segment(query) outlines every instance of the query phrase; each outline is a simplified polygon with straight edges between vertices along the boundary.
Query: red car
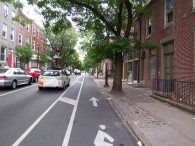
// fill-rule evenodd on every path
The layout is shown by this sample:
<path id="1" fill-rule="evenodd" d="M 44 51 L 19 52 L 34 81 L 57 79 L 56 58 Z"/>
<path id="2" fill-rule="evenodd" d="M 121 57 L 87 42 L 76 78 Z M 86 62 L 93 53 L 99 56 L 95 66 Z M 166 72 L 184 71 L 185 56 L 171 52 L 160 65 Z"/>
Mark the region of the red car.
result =
<path id="1" fill-rule="evenodd" d="M 38 68 L 29 68 L 31 69 L 27 69 L 26 72 L 30 75 L 31 75 L 34 82 L 37 82 L 38 81 L 38 77 L 39 77 L 42 71 Z"/>

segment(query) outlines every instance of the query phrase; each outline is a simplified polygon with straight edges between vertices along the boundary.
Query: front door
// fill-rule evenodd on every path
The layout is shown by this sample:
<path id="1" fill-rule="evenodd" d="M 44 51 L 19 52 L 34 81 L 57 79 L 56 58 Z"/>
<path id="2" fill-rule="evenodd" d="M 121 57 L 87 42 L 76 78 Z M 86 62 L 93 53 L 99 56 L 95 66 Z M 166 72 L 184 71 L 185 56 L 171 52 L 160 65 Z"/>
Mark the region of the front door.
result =
<path id="1" fill-rule="evenodd" d="M 8 66 L 11 68 L 12 67 L 13 55 L 12 51 L 10 50 L 9 49 L 8 56 Z"/>

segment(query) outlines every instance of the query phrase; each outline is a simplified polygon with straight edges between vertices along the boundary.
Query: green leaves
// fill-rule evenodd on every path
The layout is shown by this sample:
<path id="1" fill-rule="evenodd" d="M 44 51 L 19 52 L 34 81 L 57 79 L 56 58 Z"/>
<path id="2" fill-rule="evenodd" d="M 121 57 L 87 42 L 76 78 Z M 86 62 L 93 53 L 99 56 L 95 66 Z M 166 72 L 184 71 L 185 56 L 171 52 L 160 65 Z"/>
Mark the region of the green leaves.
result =
<path id="1" fill-rule="evenodd" d="M 15 49 L 15 54 L 18 59 L 19 61 L 20 59 L 20 62 L 25 64 L 29 62 L 32 56 L 32 48 L 30 44 L 28 44 L 21 46 L 22 45 L 17 45 Z"/>

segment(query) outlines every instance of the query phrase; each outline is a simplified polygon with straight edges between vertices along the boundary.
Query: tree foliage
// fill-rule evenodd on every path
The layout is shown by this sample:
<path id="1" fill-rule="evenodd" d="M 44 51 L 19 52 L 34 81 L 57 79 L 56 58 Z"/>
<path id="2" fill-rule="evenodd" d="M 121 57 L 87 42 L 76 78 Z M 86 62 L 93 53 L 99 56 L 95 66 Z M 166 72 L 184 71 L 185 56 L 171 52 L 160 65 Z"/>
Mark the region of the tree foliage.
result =
<path id="1" fill-rule="evenodd" d="M 81 31 L 92 30 L 98 35 L 104 36 L 104 41 L 98 44 L 103 46 L 105 50 L 112 54 L 114 59 L 116 70 L 112 90 L 117 91 L 122 91 L 122 83 L 121 79 L 122 69 L 122 53 L 127 50 L 133 48 L 128 41 L 133 35 L 131 33 L 131 28 L 133 23 L 133 19 L 136 13 L 136 11 L 140 13 L 143 1 L 144 2 L 146 1 L 142 0 L 94 0 L 65 0 L 61 1 L 57 0 L 49 1 L 44 0 L 40 0 L 35 3 L 42 9 L 42 13 L 48 23 L 54 19 L 63 22 L 67 22 L 67 16 L 71 16 L 73 21 L 75 22 Z M 91 47 L 97 49 L 99 47 Z M 113 41 L 107 41 L 111 39 Z M 33 2 L 32 0 L 29 2 Z"/>
<path id="2" fill-rule="evenodd" d="M 81 0 L 62 0 L 64 1 L 54 0 L 50 1 L 44 0 L 28 0 L 29 3 L 33 4 L 37 4 L 38 7 L 41 8 L 41 11 L 46 21 L 48 27 L 51 21 L 56 21 L 59 27 L 61 28 L 66 27 L 69 22 L 67 18 L 68 16 L 72 18 L 72 20 L 76 23 L 78 28 L 82 31 L 93 30 L 95 38 L 98 36 L 98 41 L 99 41 L 96 45 L 100 46 L 113 57 L 115 63 L 116 69 L 112 90 L 115 91 L 122 91 L 122 75 L 121 77 L 122 71 L 122 55 L 124 51 L 130 50 L 134 48 L 132 44 L 136 47 L 135 42 L 128 43 L 128 40 L 132 41 L 133 35 L 131 28 L 133 24 L 134 17 L 139 16 L 138 14 L 142 13 L 144 11 L 143 4 L 149 0 Z M 92 48 L 97 48 L 93 51 L 100 48 L 96 46 L 92 46 Z"/>
<path id="3" fill-rule="evenodd" d="M 20 62 L 22 67 L 24 67 L 25 64 L 29 65 L 28 64 L 32 56 L 32 48 L 30 44 L 27 44 L 22 46 L 21 45 L 17 45 L 15 49 L 15 54 L 17 58 Z"/>
<path id="4" fill-rule="evenodd" d="M 53 56 L 58 48 L 60 55 L 60 61 L 59 63 L 61 67 L 66 67 L 73 64 L 74 63 L 73 61 L 74 59 L 72 58 L 76 58 L 75 56 L 76 50 L 73 48 L 75 47 L 77 42 L 78 34 L 74 28 L 70 28 L 64 29 L 61 28 L 61 31 L 56 31 L 56 24 L 46 27 L 45 30 L 45 36 L 46 34 L 48 41 L 49 39 L 49 45 L 52 49 L 54 53 Z M 52 55 L 51 57 L 53 57 Z"/>

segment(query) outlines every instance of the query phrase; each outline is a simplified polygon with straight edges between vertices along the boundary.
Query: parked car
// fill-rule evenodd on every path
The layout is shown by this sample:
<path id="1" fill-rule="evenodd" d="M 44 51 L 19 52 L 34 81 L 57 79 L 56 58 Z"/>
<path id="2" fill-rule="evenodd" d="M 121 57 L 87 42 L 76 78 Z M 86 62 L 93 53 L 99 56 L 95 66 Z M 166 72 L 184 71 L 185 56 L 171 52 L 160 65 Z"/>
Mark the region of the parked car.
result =
<path id="1" fill-rule="evenodd" d="M 32 80 L 32 76 L 27 74 L 25 71 L 19 68 L 1 68 L 0 71 L 0 87 L 7 87 L 7 86 L 11 88 L 11 89 L 15 89 L 18 85 L 22 85 L 27 84 L 31 85 Z"/>
<path id="2" fill-rule="evenodd" d="M 37 82 L 40 75 L 42 71 L 38 68 L 31 68 L 26 70 L 25 70 L 28 74 L 32 76 L 33 82 Z"/>
<path id="3" fill-rule="evenodd" d="M 75 72 L 75 75 L 81 75 L 81 70 L 77 69 Z"/>
<path id="4" fill-rule="evenodd" d="M 44 88 L 49 87 L 54 88 L 58 88 L 65 89 L 66 86 L 69 86 L 70 82 L 70 79 L 67 74 L 65 70 L 46 70 L 44 71 L 43 71 L 39 77 L 38 83 L 38 87 L 41 91 Z"/>

